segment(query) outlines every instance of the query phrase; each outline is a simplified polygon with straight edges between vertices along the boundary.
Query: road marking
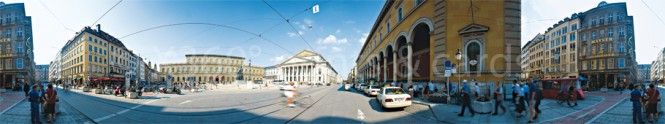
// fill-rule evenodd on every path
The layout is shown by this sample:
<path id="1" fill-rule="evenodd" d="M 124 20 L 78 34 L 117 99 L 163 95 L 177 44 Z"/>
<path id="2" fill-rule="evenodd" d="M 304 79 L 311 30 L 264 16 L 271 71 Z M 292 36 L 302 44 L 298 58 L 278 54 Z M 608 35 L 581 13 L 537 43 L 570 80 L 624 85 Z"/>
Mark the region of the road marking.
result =
<path id="1" fill-rule="evenodd" d="M 542 121 L 539 123 L 543 123 L 552 121 L 561 119 L 565 117 L 571 116 L 571 115 L 581 111 L 592 107 L 604 101 L 606 99 L 603 97 L 598 96 L 601 98 L 603 98 L 598 102 L 597 102 L 594 104 L 590 106 L 588 106 L 582 109 L 578 110 L 574 112 L 572 112 L 564 116 L 562 116 L 554 118 L 548 120 Z"/>
<path id="2" fill-rule="evenodd" d="M 365 118 L 365 116 L 363 112 L 359 109 L 358 108 L 357 113 L 358 113 L 357 118 L 361 120 L 364 120 Z"/>
<path id="3" fill-rule="evenodd" d="M 609 111 L 611 109 L 615 107 L 621 103 L 625 100 L 629 98 L 624 98 L 624 99 L 619 101 L 612 106 L 608 108 L 602 112 L 600 113 L 590 120 L 584 123 L 585 124 L 589 124 L 594 121 L 602 115 Z"/>
<path id="4" fill-rule="evenodd" d="M 586 113 L 583 114 L 575 118 L 575 120 L 577 120 L 588 115 L 590 113 L 596 110 L 595 108 L 591 110 L 586 112 Z"/>
<path id="5" fill-rule="evenodd" d="M 100 122 L 107 119 L 111 118 L 115 116 L 117 116 L 124 113 L 128 112 L 129 110 L 133 110 L 140 107 L 151 103 L 160 100 L 158 99 L 156 100 L 152 100 L 142 104 L 138 105 L 135 106 L 128 109 L 123 110 L 112 114 L 110 114 L 106 116 L 95 119 L 94 118 L 94 122 Z"/>
<path id="6" fill-rule="evenodd" d="M 189 100 L 185 101 L 178 104 L 181 105 L 187 103 L 192 102 L 192 100 Z"/>
<path id="7" fill-rule="evenodd" d="M 12 105 L 8 107 L 4 110 L 1 112 L 0 111 L 0 115 L 2 115 L 10 109 L 12 109 L 12 108 L 20 103 L 21 103 L 26 99 L 22 99 Z"/>

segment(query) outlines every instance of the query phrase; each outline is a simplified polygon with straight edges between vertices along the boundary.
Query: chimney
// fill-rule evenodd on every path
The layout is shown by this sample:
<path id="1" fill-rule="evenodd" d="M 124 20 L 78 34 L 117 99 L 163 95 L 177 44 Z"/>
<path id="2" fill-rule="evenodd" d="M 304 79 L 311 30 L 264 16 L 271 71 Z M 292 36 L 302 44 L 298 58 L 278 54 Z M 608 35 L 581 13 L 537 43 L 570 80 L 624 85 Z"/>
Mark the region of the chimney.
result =
<path id="1" fill-rule="evenodd" d="M 97 29 L 100 33 L 101 31 L 100 24 L 95 25 L 97 26 Z"/>

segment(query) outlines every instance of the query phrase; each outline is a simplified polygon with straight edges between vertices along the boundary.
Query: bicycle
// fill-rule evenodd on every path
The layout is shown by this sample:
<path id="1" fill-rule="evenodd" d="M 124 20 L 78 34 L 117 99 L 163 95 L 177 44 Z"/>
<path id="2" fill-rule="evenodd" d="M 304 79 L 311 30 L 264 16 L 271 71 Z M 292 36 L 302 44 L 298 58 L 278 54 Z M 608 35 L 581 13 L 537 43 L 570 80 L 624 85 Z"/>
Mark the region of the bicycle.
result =
<path id="1" fill-rule="evenodd" d="M 566 102 L 566 101 L 568 98 L 568 96 L 563 94 L 564 93 L 558 93 L 557 99 L 557 103 L 561 105 L 565 102 Z"/>
<path id="2" fill-rule="evenodd" d="M 294 99 L 294 104 L 298 107 L 303 108 L 307 108 L 311 106 L 313 101 L 312 100 L 311 95 L 300 96 L 302 95 L 300 94 L 298 94 Z M 288 98 L 286 96 L 282 95 L 282 97 L 278 99 L 278 102 L 280 106 L 288 106 Z"/>

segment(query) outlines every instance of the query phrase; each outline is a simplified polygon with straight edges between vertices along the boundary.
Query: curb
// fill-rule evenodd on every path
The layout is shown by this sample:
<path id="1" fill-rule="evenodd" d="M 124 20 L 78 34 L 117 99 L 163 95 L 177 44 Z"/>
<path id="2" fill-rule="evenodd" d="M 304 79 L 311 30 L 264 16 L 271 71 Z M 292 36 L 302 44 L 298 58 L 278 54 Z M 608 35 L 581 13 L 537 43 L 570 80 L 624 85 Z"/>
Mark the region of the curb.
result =
<path id="1" fill-rule="evenodd" d="M 89 122 L 94 123 L 92 124 L 97 124 L 99 123 L 93 120 L 95 119 L 93 119 L 89 116 L 80 111 L 80 110 L 72 105 L 66 100 L 62 99 L 64 100 L 61 100 L 62 102 L 66 104 L 72 108 L 77 112 L 85 117 L 89 120 L 88 122 L 84 122 L 82 123 L 87 124 Z M 60 92 L 63 90 L 61 89 L 59 89 L 56 91 Z M 70 92 L 75 92 L 73 91 L 69 90 L 71 91 L 67 91 Z M 72 97 L 68 95 L 67 97 Z M 59 97 L 58 99 L 60 99 Z"/>
<path id="2" fill-rule="evenodd" d="M 10 106 L 1 112 L 0 111 L 0 115 L 2 115 L 7 111 L 11 109 L 20 103 L 24 102 L 26 100 L 24 99 L 23 99 L 19 101 Z"/>
<path id="3" fill-rule="evenodd" d="M 434 116 L 437 122 L 444 122 L 446 121 L 442 121 L 437 117 L 439 116 L 435 113 L 430 104 L 420 102 L 414 101 L 412 101 L 412 103 L 417 104 L 419 104 L 427 106 Z M 446 123 L 448 123 L 447 121 Z"/>

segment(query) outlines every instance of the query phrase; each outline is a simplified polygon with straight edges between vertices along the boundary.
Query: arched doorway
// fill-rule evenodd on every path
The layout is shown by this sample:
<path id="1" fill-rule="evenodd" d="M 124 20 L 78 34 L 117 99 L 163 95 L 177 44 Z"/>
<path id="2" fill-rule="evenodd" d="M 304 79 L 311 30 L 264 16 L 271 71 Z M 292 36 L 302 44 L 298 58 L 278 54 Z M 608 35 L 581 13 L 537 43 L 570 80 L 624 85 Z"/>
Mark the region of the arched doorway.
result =
<path id="1" fill-rule="evenodd" d="M 412 54 L 411 58 L 412 64 L 412 81 L 429 81 L 430 71 L 430 29 L 428 25 L 424 23 L 420 23 L 413 29 L 412 34 Z"/>
<path id="2" fill-rule="evenodd" d="M 393 62 L 394 58 L 392 45 L 388 45 L 386 49 L 386 62 L 387 70 L 386 68 L 387 78 L 388 82 L 394 82 L 395 80 L 393 79 L 395 71 L 394 73 L 394 69 L 395 70 L 393 65 L 395 64 Z"/>
<path id="3" fill-rule="evenodd" d="M 396 45 L 397 55 L 395 59 L 398 59 L 396 60 L 397 64 L 397 80 L 401 82 L 407 82 L 407 61 L 408 63 L 407 58 L 408 52 L 407 41 L 406 37 L 402 36 L 399 36 L 396 42 L 397 43 Z"/>
<path id="4" fill-rule="evenodd" d="M 384 57 L 384 53 L 382 50 L 379 54 L 378 60 L 379 74 L 379 79 L 376 80 L 379 80 L 381 82 L 386 82 L 385 79 L 385 72 L 386 74 L 385 67 L 386 67 Z"/>

